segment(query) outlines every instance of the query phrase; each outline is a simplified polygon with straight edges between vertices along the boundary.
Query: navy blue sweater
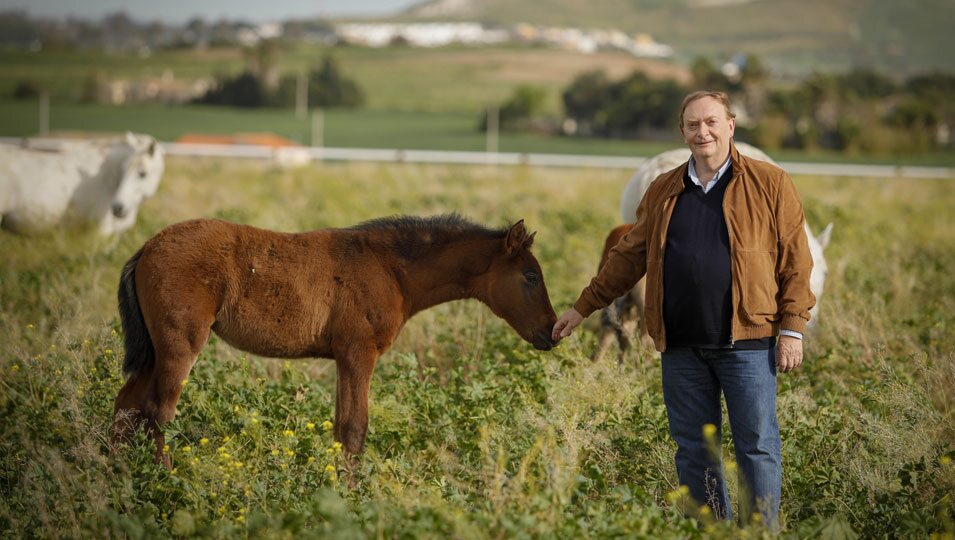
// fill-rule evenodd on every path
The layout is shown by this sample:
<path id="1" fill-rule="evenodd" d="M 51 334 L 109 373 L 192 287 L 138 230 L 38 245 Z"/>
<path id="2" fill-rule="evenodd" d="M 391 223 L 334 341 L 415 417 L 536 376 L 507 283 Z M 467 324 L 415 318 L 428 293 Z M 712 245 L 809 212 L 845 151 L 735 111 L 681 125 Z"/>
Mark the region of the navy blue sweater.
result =
<path id="1" fill-rule="evenodd" d="M 731 345 L 731 285 L 732 277 L 729 238 L 722 206 L 724 194 L 732 177 L 732 167 L 729 167 L 707 194 L 686 175 L 684 177 L 684 190 L 679 196 L 669 223 L 664 258 L 664 320 L 668 346 L 679 347 L 761 349 L 770 347 L 771 339 L 738 341 Z"/>

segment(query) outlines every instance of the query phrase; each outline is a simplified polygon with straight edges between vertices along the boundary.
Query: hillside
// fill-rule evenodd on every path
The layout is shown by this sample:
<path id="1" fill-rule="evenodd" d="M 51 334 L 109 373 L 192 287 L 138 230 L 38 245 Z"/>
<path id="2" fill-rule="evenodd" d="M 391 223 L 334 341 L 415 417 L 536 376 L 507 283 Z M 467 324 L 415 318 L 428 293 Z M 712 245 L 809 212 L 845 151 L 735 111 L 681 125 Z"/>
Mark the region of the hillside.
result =
<path id="1" fill-rule="evenodd" d="M 909 3 L 890 0 L 805 0 L 798 2 L 774 0 L 606 0 L 596 3 L 583 0 L 536 0 L 532 2 L 513 2 L 505 0 L 430 0 L 412 7 L 398 17 L 403 20 L 472 20 L 503 24 L 527 23 L 560 26 L 595 27 L 615 27 L 630 33 L 645 32 L 677 49 L 678 60 L 686 61 L 702 54 L 720 60 L 737 53 L 759 54 L 778 75 L 801 75 L 813 70 L 844 71 L 854 66 L 871 67 L 904 75 L 922 71 L 955 69 L 955 57 L 948 53 L 950 29 L 955 25 L 955 3 L 951 0 L 915 0 Z"/>

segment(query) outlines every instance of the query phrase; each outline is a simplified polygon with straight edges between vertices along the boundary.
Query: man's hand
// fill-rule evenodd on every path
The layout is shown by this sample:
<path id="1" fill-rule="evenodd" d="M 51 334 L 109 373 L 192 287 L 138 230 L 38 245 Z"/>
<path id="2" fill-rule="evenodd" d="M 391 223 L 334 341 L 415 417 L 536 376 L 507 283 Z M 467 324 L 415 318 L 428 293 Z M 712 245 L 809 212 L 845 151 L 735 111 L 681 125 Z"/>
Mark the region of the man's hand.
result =
<path id="1" fill-rule="evenodd" d="M 584 318 L 575 309 L 571 308 L 563 313 L 555 324 L 552 331 L 552 340 L 556 342 L 570 335 L 575 328 L 580 325 Z"/>
<path id="2" fill-rule="evenodd" d="M 801 365 L 803 354 L 803 345 L 802 340 L 791 336 L 780 335 L 778 339 L 776 351 L 776 366 L 778 371 L 782 373 L 786 373 L 793 370 Z"/>

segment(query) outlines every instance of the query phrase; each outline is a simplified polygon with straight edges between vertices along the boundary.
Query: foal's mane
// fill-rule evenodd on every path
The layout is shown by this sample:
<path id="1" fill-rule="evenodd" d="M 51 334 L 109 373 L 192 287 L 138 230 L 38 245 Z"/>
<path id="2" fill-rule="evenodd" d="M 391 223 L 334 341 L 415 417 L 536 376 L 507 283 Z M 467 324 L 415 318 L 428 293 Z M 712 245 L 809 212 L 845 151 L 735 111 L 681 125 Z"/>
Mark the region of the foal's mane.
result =
<path id="1" fill-rule="evenodd" d="M 391 248 L 401 257 L 408 260 L 414 260 L 442 246 L 468 238 L 499 239 L 506 237 L 509 228 L 499 229 L 491 229 L 472 222 L 456 213 L 425 217 L 401 215 L 375 219 L 363 222 L 349 228 L 351 230 L 385 234 Z"/>

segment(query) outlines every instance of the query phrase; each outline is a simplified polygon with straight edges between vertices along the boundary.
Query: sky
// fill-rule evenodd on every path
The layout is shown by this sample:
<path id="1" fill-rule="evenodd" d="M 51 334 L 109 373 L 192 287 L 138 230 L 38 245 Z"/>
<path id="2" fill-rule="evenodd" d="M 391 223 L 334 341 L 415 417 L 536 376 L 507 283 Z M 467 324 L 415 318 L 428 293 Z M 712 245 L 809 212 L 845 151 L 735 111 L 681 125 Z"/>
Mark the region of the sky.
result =
<path id="1" fill-rule="evenodd" d="M 255 22 L 278 21 L 289 18 L 326 17 L 338 17 L 352 15 L 386 15 L 415 4 L 419 0 L 0 0 L 0 11 L 15 10 L 24 11 L 32 16 L 45 17 L 65 17 L 70 15 L 91 19 L 97 19 L 108 13 L 124 11 L 136 20 L 181 23 L 195 16 L 200 16 L 211 22 L 223 18 Z"/>

